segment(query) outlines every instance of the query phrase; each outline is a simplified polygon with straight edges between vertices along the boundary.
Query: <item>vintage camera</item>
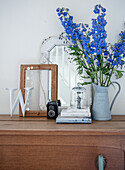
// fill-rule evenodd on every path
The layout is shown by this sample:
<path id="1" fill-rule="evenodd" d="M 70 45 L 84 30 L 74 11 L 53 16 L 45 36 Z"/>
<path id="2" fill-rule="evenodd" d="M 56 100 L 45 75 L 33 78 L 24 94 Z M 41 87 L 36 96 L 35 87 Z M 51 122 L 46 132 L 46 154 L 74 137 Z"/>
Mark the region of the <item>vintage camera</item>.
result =
<path id="1" fill-rule="evenodd" d="M 47 103 L 47 118 L 50 119 L 56 119 L 58 115 L 58 106 L 61 104 L 59 100 L 57 101 L 51 101 Z"/>

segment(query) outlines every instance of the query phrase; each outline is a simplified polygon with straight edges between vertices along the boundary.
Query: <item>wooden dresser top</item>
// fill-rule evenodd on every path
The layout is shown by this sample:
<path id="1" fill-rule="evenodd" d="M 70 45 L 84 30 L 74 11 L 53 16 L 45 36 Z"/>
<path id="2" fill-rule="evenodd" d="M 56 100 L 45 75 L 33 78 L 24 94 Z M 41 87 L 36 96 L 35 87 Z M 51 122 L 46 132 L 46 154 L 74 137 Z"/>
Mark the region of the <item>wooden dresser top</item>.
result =
<path id="1" fill-rule="evenodd" d="M 125 116 L 112 116 L 112 120 L 108 121 L 92 121 L 92 124 L 56 124 L 55 120 L 47 120 L 46 118 L 30 117 L 24 117 L 26 118 L 15 116 L 11 117 L 7 115 L 0 115 L 0 135 L 4 134 L 19 135 L 17 134 L 28 135 L 53 135 L 77 135 L 84 135 L 125 135 Z"/>

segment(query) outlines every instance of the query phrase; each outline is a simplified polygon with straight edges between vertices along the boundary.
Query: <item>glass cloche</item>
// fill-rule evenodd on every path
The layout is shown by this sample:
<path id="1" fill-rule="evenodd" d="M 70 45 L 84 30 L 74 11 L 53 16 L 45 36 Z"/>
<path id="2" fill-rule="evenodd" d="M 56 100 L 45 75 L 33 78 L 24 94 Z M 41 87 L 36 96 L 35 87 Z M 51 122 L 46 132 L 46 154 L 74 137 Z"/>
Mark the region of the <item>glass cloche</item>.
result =
<path id="1" fill-rule="evenodd" d="M 76 87 L 73 87 L 71 92 L 70 107 L 73 109 L 82 109 L 87 108 L 88 103 L 86 102 L 88 101 L 87 90 L 83 87 L 79 84 L 81 83 L 78 83 Z"/>

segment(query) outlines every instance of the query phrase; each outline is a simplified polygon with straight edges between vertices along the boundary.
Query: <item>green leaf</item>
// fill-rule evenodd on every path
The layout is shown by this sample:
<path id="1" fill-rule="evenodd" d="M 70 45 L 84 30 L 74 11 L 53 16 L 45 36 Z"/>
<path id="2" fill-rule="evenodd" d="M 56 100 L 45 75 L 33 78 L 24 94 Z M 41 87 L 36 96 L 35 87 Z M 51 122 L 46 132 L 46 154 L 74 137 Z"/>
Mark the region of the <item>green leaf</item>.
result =
<path id="1" fill-rule="evenodd" d="M 92 84 L 92 82 L 85 82 L 80 84 L 83 86 L 84 85 Z"/>
<path id="2" fill-rule="evenodd" d="M 81 69 L 82 67 L 80 64 L 77 68 L 77 69 Z"/>
<path id="3" fill-rule="evenodd" d="M 72 53 L 68 53 L 71 55 L 75 55 L 75 52 L 70 52 Z"/>
<path id="4" fill-rule="evenodd" d="M 99 71 L 94 71 L 89 74 L 93 75 L 97 74 L 97 72 Z"/>
<path id="5" fill-rule="evenodd" d="M 90 78 L 93 79 L 95 78 L 95 75 L 90 75 Z"/>
<path id="6" fill-rule="evenodd" d="M 99 67 L 97 67 L 97 71 L 99 71 Z"/>
<path id="7" fill-rule="evenodd" d="M 123 71 L 124 73 L 125 71 L 116 70 L 118 76 L 120 79 L 123 75 Z"/>
<path id="8" fill-rule="evenodd" d="M 79 56 L 82 54 L 76 51 L 74 52 L 69 53 L 70 55 Z"/>
<path id="9" fill-rule="evenodd" d="M 80 77 L 84 79 L 89 79 L 91 77 L 87 76 L 89 77 L 83 76 Z"/>
<path id="10" fill-rule="evenodd" d="M 102 72 L 104 75 L 109 75 L 110 71 L 109 69 L 103 69 Z"/>
<path id="11" fill-rule="evenodd" d="M 78 59 L 76 58 L 74 58 L 73 61 L 78 61 Z"/>
<path id="12" fill-rule="evenodd" d="M 79 76 L 80 75 L 83 73 L 83 69 L 81 68 L 77 68 Z"/>
<path id="13" fill-rule="evenodd" d="M 90 70 L 91 72 L 91 69 L 87 67 L 83 64 L 82 65 L 86 70 Z"/>
<path id="14" fill-rule="evenodd" d="M 90 73 L 87 69 L 86 72 L 90 77 L 91 73 L 91 71 Z"/>
<path id="15" fill-rule="evenodd" d="M 79 47 L 75 45 L 74 47 L 67 47 L 70 48 L 72 50 L 82 52 L 82 51 Z"/>

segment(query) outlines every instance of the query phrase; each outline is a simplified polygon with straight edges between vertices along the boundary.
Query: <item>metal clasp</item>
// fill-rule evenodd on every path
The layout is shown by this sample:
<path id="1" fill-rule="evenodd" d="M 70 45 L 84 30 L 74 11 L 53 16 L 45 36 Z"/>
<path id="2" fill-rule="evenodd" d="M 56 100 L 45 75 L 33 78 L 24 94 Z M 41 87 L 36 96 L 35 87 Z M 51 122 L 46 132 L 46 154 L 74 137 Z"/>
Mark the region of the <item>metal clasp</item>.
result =
<path id="1" fill-rule="evenodd" d="M 107 163 L 107 159 L 103 157 L 104 156 L 100 154 L 99 156 L 98 154 L 98 158 L 97 156 L 95 160 L 95 165 L 97 169 L 98 170 L 104 170 L 106 167 Z"/>

